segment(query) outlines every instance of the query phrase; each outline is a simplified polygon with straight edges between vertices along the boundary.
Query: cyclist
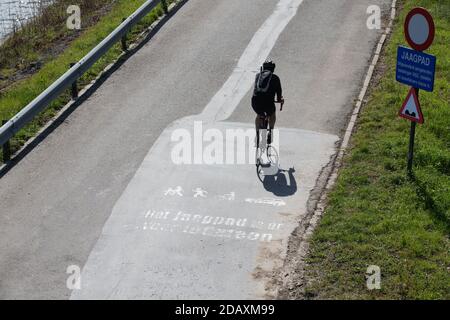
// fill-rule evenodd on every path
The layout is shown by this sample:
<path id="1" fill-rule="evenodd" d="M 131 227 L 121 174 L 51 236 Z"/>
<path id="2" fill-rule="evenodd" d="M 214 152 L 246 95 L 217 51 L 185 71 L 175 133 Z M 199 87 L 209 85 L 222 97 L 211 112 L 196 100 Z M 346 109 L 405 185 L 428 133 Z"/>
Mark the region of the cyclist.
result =
<path id="1" fill-rule="evenodd" d="M 283 109 L 284 99 L 282 95 L 282 90 L 280 78 L 274 74 L 276 64 L 270 60 L 266 60 L 261 68 L 261 72 L 257 74 L 255 81 L 254 91 L 252 99 L 252 108 L 257 114 L 255 122 L 257 134 L 257 143 L 259 147 L 259 129 L 264 128 L 268 120 L 270 130 L 267 139 L 267 143 L 271 145 L 272 139 L 272 135 L 271 133 L 275 126 L 276 118 L 275 95 L 277 96 L 277 102 L 281 103 L 280 112 Z"/>

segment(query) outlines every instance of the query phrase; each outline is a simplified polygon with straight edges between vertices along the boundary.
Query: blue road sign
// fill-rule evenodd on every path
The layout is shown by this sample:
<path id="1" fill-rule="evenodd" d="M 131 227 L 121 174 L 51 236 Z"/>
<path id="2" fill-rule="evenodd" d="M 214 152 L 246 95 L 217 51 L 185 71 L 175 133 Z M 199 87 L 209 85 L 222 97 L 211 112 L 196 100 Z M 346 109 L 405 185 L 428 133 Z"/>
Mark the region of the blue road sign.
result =
<path id="1" fill-rule="evenodd" d="M 410 86 L 416 88 L 431 92 L 434 88 L 436 57 L 428 54 L 405 47 L 399 45 L 397 59 L 396 80 L 399 82 Z"/>

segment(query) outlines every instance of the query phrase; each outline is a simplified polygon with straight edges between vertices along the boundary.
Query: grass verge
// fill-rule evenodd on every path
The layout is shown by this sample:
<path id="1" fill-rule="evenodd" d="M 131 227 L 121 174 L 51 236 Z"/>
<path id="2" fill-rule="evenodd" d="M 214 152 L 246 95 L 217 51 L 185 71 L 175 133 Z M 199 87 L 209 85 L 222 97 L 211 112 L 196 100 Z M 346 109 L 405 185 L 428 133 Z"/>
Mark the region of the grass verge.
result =
<path id="1" fill-rule="evenodd" d="M 307 262 L 307 276 L 306 297 L 324 299 L 450 299 L 450 67 L 450 0 L 403 0 L 398 3 L 403 7 L 395 22 L 394 31 L 378 67 L 381 77 L 376 83 L 360 116 L 357 127 L 334 189 L 329 195 L 327 209 L 311 240 L 310 252 Z M 437 33 L 433 46 L 427 52 L 438 56 L 435 90 L 431 93 L 421 91 L 420 98 L 426 124 L 417 127 L 414 171 L 416 176 L 409 180 L 406 175 L 406 162 L 410 122 L 396 116 L 410 88 L 395 81 L 396 50 L 398 45 L 406 45 L 403 34 L 403 22 L 408 11 L 415 6 L 422 6 L 430 10 L 435 20 Z M 381 289 L 369 291 L 366 285 L 366 272 L 369 265 L 378 265 L 381 269 Z"/>
<path id="2" fill-rule="evenodd" d="M 0 92 L 0 120 L 9 119 L 24 107 L 67 71 L 70 63 L 78 61 L 115 29 L 121 23 L 123 18 L 127 17 L 143 4 L 145 0 L 116 0 L 107 14 L 101 16 L 97 15 L 98 21 L 90 27 L 82 31 L 76 31 L 64 30 L 56 36 L 50 34 L 52 29 L 49 29 L 48 39 L 54 39 L 60 37 L 74 37 L 62 52 L 53 58 L 46 61 L 39 70 L 30 76 L 15 82 Z M 16 151 L 46 123 L 70 100 L 70 93 L 68 89 L 60 97 L 50 104 L 50 106 L 19 132 L 11 141 L 12 152 Z M 79 85 L 83 86 L 89 83 L 99 75 L 106 66 L 117 59 L 122 52 L 120 42 L 114 46 L 80 78 Z M 161 4 L 137 24 L 129 33 L 128 40 L 133 41 L 146 28 L 159 18 L 164 13 Z M 23 56 L 28 60 L 35 58 L 33 54 L 33 49 L 28 46 Z M 5 58 L 3 66 L 11 66 L 11 57 Z M 20 32 L 31 32 L 25 29 L 17 33 L 20 38 Z M 167 0 L 168 5 L 175 0 Z M 81 18 L 83 24 L 83 10 Z M 0 162 L 2 158 L 0 153 Z"/>

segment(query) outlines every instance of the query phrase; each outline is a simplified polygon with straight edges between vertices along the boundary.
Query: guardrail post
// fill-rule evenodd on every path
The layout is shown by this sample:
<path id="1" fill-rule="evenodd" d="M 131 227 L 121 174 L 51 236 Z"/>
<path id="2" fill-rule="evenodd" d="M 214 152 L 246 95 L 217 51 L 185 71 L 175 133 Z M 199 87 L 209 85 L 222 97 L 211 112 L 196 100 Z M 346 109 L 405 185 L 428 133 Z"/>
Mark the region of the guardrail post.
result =
<path id="1" fill-rule="evenodd" d="M 76 80 L 72 83 L 71 88 L 71 95 L 73 100 L 77 99 L 78 97 L 79 92 L 78 91 L 77 81 Z M 75 64 L 76 63 L 70 63 L 70 68 L 72 68 Z"/>
<path id="2" fill-rule="evenodd" d="M 3 161 L 5 164 L 8 160 L 9 162 L 11 158 L 10 144 L 9 139 L 3 146 Z M 8 121 L 6 120 L 2 120 L 2 125 L 5 125 Z"/>
<path id="3" fill-rule="evenodd" d="M 161 0 L 161 3 L 165 14 L 168 14 L 169 10 L 168 12 L 168 8 L 166 0 Z"/>
<path id="4" fill-rule="evenodd" d="M 128 49 L 127 44 L 127 34 L 125 33 L 121 39 L 122 50 L 125 51 L 129 50 Z M 127 19 L 123 18 L 122 21 L 123 22 Z"/>

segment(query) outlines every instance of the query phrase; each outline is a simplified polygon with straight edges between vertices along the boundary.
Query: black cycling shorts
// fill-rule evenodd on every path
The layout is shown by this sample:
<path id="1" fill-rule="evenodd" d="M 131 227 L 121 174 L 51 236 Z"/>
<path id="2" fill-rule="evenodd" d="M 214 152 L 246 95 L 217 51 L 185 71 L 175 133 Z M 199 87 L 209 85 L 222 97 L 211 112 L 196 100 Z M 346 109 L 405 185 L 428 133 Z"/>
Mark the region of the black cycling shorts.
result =
<path id="1" fill-rule="evenodd" d="M 252 107 L 253 109 L 258 115 L 263 116 L 270 116 L 276 112 L 276 108 L 274 103 L 272 102 L 269 103 L 261 101 L 258 101 L 258 99 L 252 99 Z"/>

